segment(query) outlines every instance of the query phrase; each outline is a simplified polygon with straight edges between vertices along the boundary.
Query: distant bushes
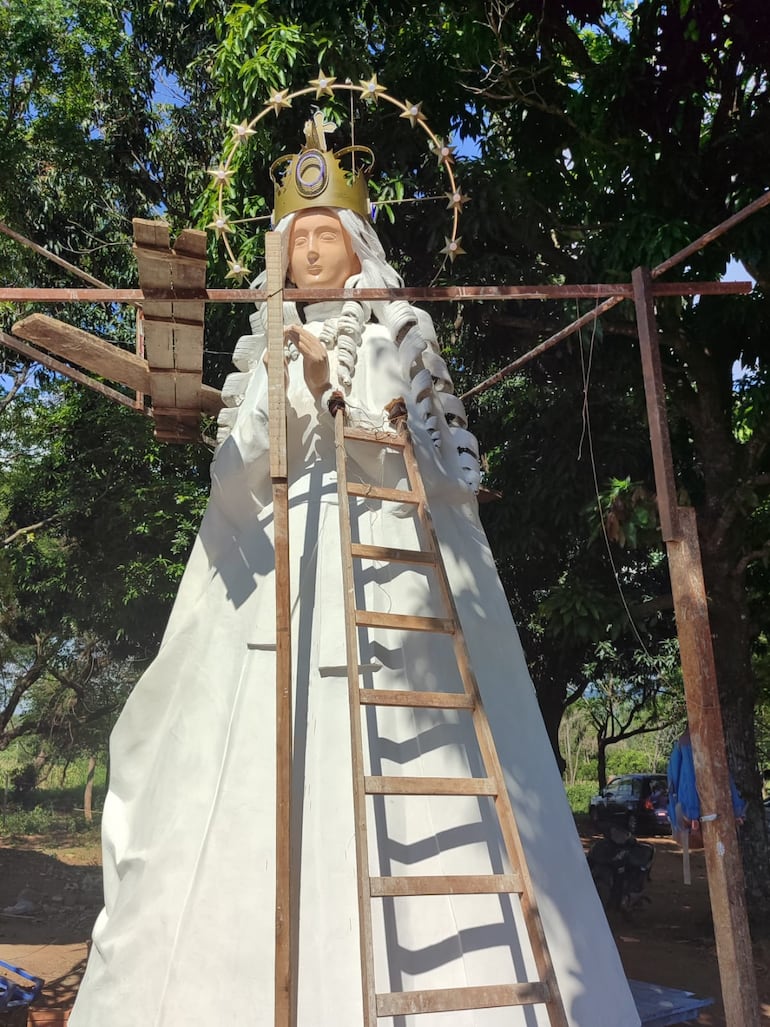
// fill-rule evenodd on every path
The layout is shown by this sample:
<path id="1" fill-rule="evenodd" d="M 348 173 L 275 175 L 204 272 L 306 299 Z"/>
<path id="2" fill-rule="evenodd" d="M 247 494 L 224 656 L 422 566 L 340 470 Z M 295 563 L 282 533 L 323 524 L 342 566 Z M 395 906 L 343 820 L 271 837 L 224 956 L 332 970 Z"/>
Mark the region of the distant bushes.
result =
<path id="1" fill-rule="evenodd" d="M 598 792 L 598 787 L 595 781 L 578 781 L 573 784 L 566 786 L 567 798 L 571 809 L 573 813 L 587 813 L 589 808 L 589 799 Z"/>

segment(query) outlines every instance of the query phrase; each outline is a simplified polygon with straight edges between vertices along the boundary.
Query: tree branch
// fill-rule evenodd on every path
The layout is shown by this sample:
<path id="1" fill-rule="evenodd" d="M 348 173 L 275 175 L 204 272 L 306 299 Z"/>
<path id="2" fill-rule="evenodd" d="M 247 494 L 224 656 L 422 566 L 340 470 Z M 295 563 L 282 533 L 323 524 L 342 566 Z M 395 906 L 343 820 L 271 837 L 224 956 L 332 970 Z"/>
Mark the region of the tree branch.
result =
<path id="1" fill-rule="evenodd" d="M 770 557 L 770 540 L 761 547 L 745 554 L 738 563 L 733 571 L 733 576 L 738 577 L 744 574 L 749 564 L 757 560 Z"/>
<path id="2" fill-rule="evenodd" d="M 15 713 L 24 695 L 42 675 L 46 668 L 48 660 L 45 644 L 48 639 L 42 636 L 36 636 L 35 656 L 31 665 L 16 679 L 16 683 L 7 700 L 4 708 L 0 714 L 0 732 L 5 735 L 7 727 Z"/>
<path id="3" fill-rule="evenodd" d="M 16 370 L 13 375 L 14 380 L 13 384 L 0 401 L 0 412 L 4 411 L 10 404 L 29 376 L 30 369 L 29 365 Z"/>
<path id="4" fill-rule="evenodd" d="M 0 548 L 4 548 L 10 545 L 19 537 L 32 533 L 59 518 L 61 515 L 57 513 L 37 523 L 18 529 L 4 539 L 0 541 Z"/>

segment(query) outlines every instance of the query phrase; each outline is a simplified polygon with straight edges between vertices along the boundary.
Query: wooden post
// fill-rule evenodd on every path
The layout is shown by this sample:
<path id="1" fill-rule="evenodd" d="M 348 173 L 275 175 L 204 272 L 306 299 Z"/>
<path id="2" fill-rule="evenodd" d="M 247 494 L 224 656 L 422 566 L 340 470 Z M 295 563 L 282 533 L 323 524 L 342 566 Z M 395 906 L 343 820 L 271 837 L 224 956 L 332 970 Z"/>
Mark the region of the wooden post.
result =
<path id="1" fill-rule="evenodd" d="M 270 443 L 270 469 L 272 484 L 275 564 L 276 634 L 276 851 L 275 950 L 275 1027 L 292 1027 L 294 1021 L 292 971 L 292 950 L 291 839 L 290 835 L 292 772 L 292 679 L 288 499 L 288 487 L 283 319 L 283 288 L 282 247 L 280 234 L 271 232 L 266 235 L 268 339 L 268 400 Z"/>
<path id="2" fill-rule="evenodd" d="M 760 1027 L 759 1005 L 745 899 L 744 875 L 731 797 L 730 782 L 695 512 L 691 507 L 680 507 L 677 503 L 656 322 L 649 269 L 637 268 L 632 275 L 656 484 L 663 536 L 666 541 L 697 787 L 701 805 L 705 858 L 727 1027 Z"/>

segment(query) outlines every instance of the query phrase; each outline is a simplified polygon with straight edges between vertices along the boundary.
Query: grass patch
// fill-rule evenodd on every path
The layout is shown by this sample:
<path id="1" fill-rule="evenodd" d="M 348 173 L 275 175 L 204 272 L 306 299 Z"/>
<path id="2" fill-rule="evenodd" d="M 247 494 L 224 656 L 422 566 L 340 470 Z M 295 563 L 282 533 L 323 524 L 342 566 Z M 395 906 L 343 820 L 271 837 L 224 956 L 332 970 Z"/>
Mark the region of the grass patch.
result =
<path id="1" fill-rule="evenodd" d="M 94 825 L 86 822 L 82 814 L 74 810 L 67 812 L 57 811 L 48 806 L 37 806 L 30 810 L 21 810 L 7 811 L 0 816 L 0 836 L 9 838 L 33 835 L 38 836 L 50 836 L 71 835 L 91 832 L 95 830 Z"/>

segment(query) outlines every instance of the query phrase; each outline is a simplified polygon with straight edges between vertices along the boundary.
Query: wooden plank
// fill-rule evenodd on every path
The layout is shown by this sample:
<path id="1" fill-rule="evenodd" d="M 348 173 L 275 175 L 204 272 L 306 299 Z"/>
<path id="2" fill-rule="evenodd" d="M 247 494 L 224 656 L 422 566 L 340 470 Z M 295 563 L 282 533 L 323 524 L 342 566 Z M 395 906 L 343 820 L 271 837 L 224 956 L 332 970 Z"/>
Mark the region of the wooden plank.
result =
<path id="1" fill-rule="evenodd" d="M 284 365 L 283 289 L 284 281 L 281 238 L 278 233 L 268 232 L 265 237 L 268 300 L 267 305 L 267 336 L 268 394 L 270 445 L 270 472 L 272 476 L 287 477 L 285 392 Z"/>
<path id="2" fill-rule="evenodd" d="M 380 706 L 449 709 L 474 709 L 474 698 L 462 693 L 427 692 L 400 690 L 369 689 L 361 689 L 359 700 L 362 705 L 373 706 Z"/>
<path id="3" fill-rule="evenodd" d="M 151 388 L 152 410 L 163 409 L 178 409 L 176 386 L 175 380 L 173 375 L 166 375 L 162 376 L 157 376 L 151 380 Z"/>
<path id="4" fill-rule="evenodd" d="M 214 415 L 222 408 L 221 392 L 213 387 L 200 384 L 200 370 L 169 367 L 150 369 L 148 362 L 135 354 L 82 330 L 46 315 L 34 314 L 14 324 L 14 330 L 21 338 L 31 341 L 85 369 L 146 395 L 152 395 L 153 411 L 178 408 L 183 410 Z M 143 410 L 143 405 L 88 377 L 34 349 L 13 341 L 13 336 L 4 335 L 4 344 L 24 355 L 124 405 Z M 161 380 L 162 375 L 173 376 L 164 385 Z M 173 351 L 169 349 L 169 360 L 173 362 Z"/>
<path id="5" fill-rule="evenodd" d="M 145 317 L 144 328 L 145 352 L 151 371 L 157 368 L 166 369 L 175 369 L 174 352 L 174 339 L 173 324 L 170 319 L 170 312 L 168 317 L 160 318 Z"/>
<path id="6" fill-rule="evenodd" d="M 356 610 L 356 623 L 360 626 L 376 628 L 389 628 L 401 630 L 419 631 L 452 634 L 455 629 L 454 621 L 444 619 L 411 615 L 405 615 L 363 610 Z"/>
<path id="7" fill-rule="evenodd" d="M 179 388 L 177 401 L 180 406 L 200 404 L 199 394 L 202 375 L 205 307 L 203 302 L 175 299 L 173 306 L 175 365 L 181 369 L 195 369 L 198 373 L 198 388 L 192 393 L 188 382 Z M 176 292 L 187 293 L 192 290 L 204 290 L 206 282 L 206 256 L 207 238 L 205 232 L 185 228 L 175 240 L 174 247 L 173 284 Z"/>
<path id="8" fill-rule="evenodd" d="M 13 332 L 20 337 L 46 349 L 80 367 L 113 381 L 119 382 L 140 393 L 148 393 L 150 376 L 147 362 L 134 354 L 85 331 L 43 314 L 33 314 L 13 324 Z"/>
<path id="9" fill-rule="evenodd" d="M 167 250 L 169 246 L 170 234 L 170 226 L 166 223 L 157 219 L 134 218 L 132 222 L 135 244 Z"/>
<path id="10" fill-rule="evenodd" d="M 201 409 L 204 413 L 216 415 L 223 406 L 222 396 L 220 390 L 208 385 L 201 385 Z"/>
<path id="11" fill-rule="evenodd" d="M 148 410 L 133 397 L 127 396 L 72 368 L 58 360 L 43 353 L 10 335 L 0 330 L 0 342 L 5 346 L 19 353 L 31 361 L 38 363 L 83 385 L 125 406 L 144 414 L 149 414 Z"/>
<path id="12" fill-rule="evenodd" d="M 498 875 L 467 875 L 395 877 L 371 877 L 371 896 L 377 897 L 470 894 L 515 894 L 521 891 L 521 882 L 518 874 L 502 874 Z"/>
<path id="13" fill-rule="evenodd" d="M 173 249 L 169 248 L 165 250 L 161 247 L 150 246 L 146 244 L 137 244 L 141 246 L 143 260 L 148 264 L 156 261 L 159 267 L 164 267 L 171 258 L 175 272 L 174 277 L 173 295 L 168 295 L 164 292 L 159 291 L 162 287 L 157 285 L 147 286 L 157 294 L 152 297 L 160 302 L 168 302 L 176 299 L 177 290 L 176 285 L 176 271 L 182 271 L 182 269 L 197 270 L 202 262 L 200 257 L 187 255 L 178 253 L 176 243 Z M 189 285 L 189 289 L 194 289 L 196 294 L 202 294 L 200 285 Z M 145 293 L 145 299 L 149 295 Z"/>
<path id="14" fill-rule="evenodd" d="M 549 989 L 542 983 L 536 981 L 516 984 L 492 985 L 461 988 L 377 994 L 377 1013 L 379 1017 L 500 1007 L 530 1005 L 546 1003 Z"/>
<path id="15" fill-rule="evenodd" d="M 206 233 L 186 229 L 177 240 L 178 248 L 170 249 L 168 226 L 139 219 L 134 221 L 136 258 L 139 268 L 140 284 L 145 292 L 144 315 L 144 346 L 151 373 L 150 392 L 154 406 L 174 405 L 181 409 L 199 410 L 201 406 L 204 304 L 202 298 L 194 300 L 178 298 L 177 291 L 203 293 L 205 286 L 206 262 Z M 168 383 L 157 382 L 152 372 L 158 368 L 195 372 L 195 378 L 175 380 L 172 384 L 174 396 L 170 399 Z M 168 293 L 168 298 L 161 299 L 160 293 Z"/>
<path id="16" fill-rule="evenodd" d="M 355 828 L 356 864 L 359 919 L 359 936 L 363 1016 L 363 1027 L 376 1027 L 377 1018 L 375 988 L 373 931 L 369 892 L 368 868 L 369 864 L 367 813 L 365 793 L 363 741 L 360 726 L 360 699 L 359 654 L 355 610 L 355 583 L 351 550 L 352 546 L 346 448 L 345 443 L 344 413 L 340 410 L 335 417 L 335 446 L 345 619 L 348 697 L 351 747 L 351 762 Z"/>
<path id="17" fill-rule="evenodd" d="M 275 939 L 275 1027 L 294 1027 L 294 969 L 292 963 L 293 902 L 291 879 L 292 701 L 291 607 L 290 597 L 289 524 L 288 482 L 274 479 L 272 484 L 275 562 L 276 631 L 276 858 Z"/>
<path id="18" fill-rule="evenodd" d="M 175 320 L 173 326 L 174 366 L 180 370 L 196 371 L 199 381 L 202 375 L 202 366 L 203 348 L 202 344 L 203 332 L 203 319 L 197 324 L 181 324 Z M 203 309 L 201 305 L 201 314 Z"/>
<path id="19" fill-rule="evenodd" d="M 489 778 L 446 778 L 424 777 L 368 776 L 364 778 L 366 794 L 371 795 L 380 794 L 403 795 L 475 795 L 494 796 L 498 794 L 498 785 Z"/>
<path id="20" fill-rule="evenodd" d="M 28 1009 L 26 1022 L 29 1027 L 65 1027 L 69 1022 L 71 1009 L 36 1009 L 32 1007 Z"/>
<path id="21" fill-rule="evenodd" d="M 417 550 L 400 549 L 356 543 L 352 543 L 351 550 L 353 557 L 374 561 L 397 562 L 435 565 L 435 556 L 429 552 Z"/>
<path id="22" fill-rule="evenodd" d="M 344 434 L 346 440 L 365 442 L 382 446 L 389 446 L 395 448 L 402 448 L 404 443 L 400 437 L 392 432 L 387 432 L 372 430 L 367 430 L 351 427 L 346 427 Z"/>
<path id="23" fill-rule="evenodd" d="M 267 285 L 273 294 L 268 303 L 268 379 L 270 470 L 272 482 L 274 525 L 276 621 L 276 811 L 275 996 L 274 1027 L 294 1027 L 296 1012 L 294 1005 L 296 968 L 294 964 L 294 898 L 291 885 L 292 848 L 291 839 L 292 747 L 291 589 L 290 584 L 289 523 L 289 495 L 287 475 L 286 434 L 286 410 L 283 353 L 282 267 L 280 237 L 275 232 L 266 235 Z"/>
<path id="24" fill-rule="evenodd" d="M 637 324 L 644 381 L 647 412 L 656 484 L 658 508 L 663 541 L 679 538 L 677 519 L 677 497 L 670 443 L 659 343 L 651 287 L 650 271 L 645 268 L 636 268 L 632 274 Z"/>
<path id="25" fill-rule="evenodd" d="M 348 482 L 347 495 L 368 499 L 402 503 L 416 504 L 420 501 L 411 491 L 376 486 L 364 483 Z"/>
<path id="26" fill-rule="evenodd" d="M 760 1027 L 759 1003 L 747 912 L 743 866 L 731 797 L 730 782 L 706 593 L 703 577 L 695 511 L 691 508 L 679 507 L 677 519 L 682 538 L 667 543 L 669 565 L 697 787 L 703 813 L 715 816 L 702 820 L 704 851 L 726 1023 L 743 1027 Z"/>
<path id="27" fill-rule="evenodd" d="M 177 237 L 174 244 L 174 248 L 177 254 L 181 256 L 187 256 L 194 257 L 197 262 L 205 261 L 207 256 L 207 235 L 205 231 L 187 228 L 181 231 Z"/>
<path id="28" fill-rule="evenodd" d="M 201 407 L 201 399 L 200 376 L 187 374 L 176 375 L 174 379 L 176 398 L 176 407 L 181 410 L 190 410 L 199 415 Z"/>

